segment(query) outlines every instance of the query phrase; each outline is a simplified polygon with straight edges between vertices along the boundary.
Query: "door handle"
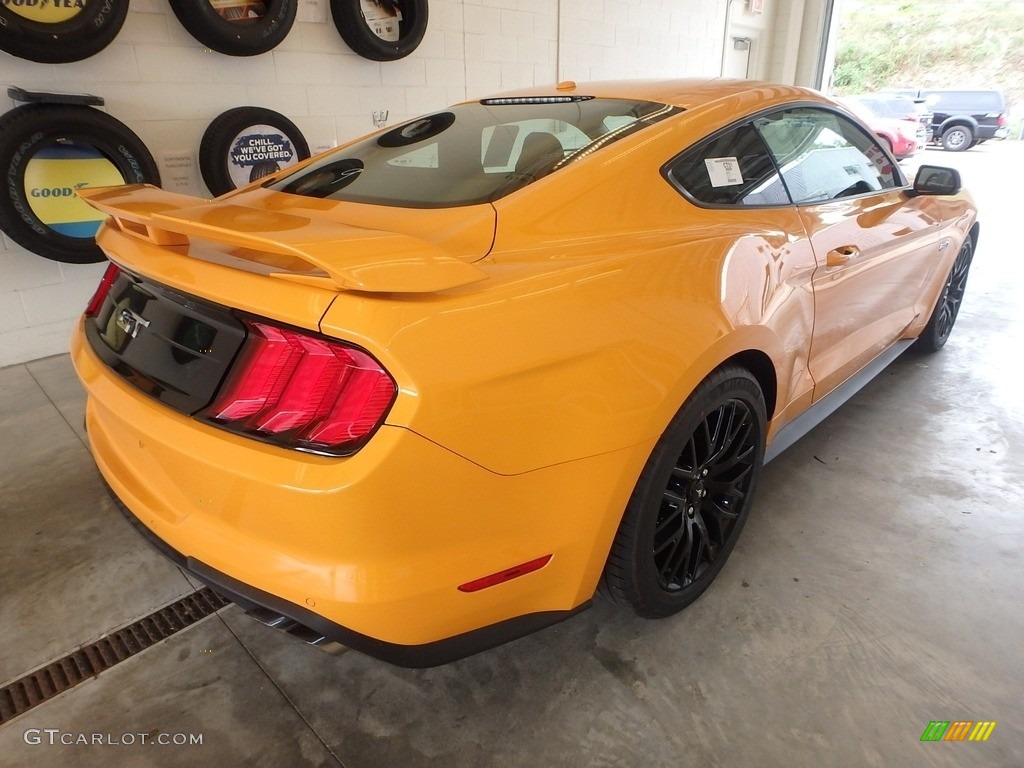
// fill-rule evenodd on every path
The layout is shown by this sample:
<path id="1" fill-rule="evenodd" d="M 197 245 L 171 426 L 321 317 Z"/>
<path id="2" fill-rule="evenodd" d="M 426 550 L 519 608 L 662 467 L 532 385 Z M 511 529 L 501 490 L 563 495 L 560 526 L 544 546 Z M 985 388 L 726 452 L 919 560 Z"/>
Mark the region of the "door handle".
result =
<path id="1" fill-rule="evenodd" d="M 826 259 L 826 267 L 838 267 L 846 264 L 858 256 L 861 251 L 855 246 L 849 245 L 836 248 L 828 252 Z"/>

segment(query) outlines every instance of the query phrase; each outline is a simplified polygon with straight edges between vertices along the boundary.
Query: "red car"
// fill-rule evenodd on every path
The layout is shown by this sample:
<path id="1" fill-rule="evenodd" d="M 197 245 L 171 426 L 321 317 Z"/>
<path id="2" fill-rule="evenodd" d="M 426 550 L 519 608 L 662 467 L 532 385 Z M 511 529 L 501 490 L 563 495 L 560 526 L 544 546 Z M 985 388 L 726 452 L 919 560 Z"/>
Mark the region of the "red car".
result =
<path id="1" fill-rule="evenodd" d="M 876 136 L 880 138 L 897 160 L 902 160 L 913 156 L 917 150 L 926 144 L 927 135 L 920 123 L 915 121 L 880 116 L 862 102 L 852 98 L 837 99 L 864 123 Z"/>

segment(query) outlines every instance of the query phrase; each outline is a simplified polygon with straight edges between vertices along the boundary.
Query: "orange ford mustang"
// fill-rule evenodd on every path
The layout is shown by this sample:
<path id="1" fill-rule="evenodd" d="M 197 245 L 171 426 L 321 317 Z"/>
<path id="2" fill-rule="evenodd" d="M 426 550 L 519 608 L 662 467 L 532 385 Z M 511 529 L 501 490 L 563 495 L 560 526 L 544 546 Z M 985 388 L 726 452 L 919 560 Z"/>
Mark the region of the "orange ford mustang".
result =
<path id="1" fill-rule="evenodd" d="M 597 589 L 642 616 L 666 617 L 698 598 L 722 568 L 750 511 L 761 465 L 809 429 L 910 344 L 935 351 L 945 343 L 957 315 L 978 233 L 975 208 L 954 170 L 924 166 L 913 185 L 864 125 L 835 103 L 809 90 L 744 81 L 684 80 L 671 82 L 565 83 L 469 102 L 371 135 L 209 202 L 144 186 L 85 190 L 82 196 L 109 215 L 97 238 L 112 262 L 73 337 L 73 361 L 88 392 L 87 431 L 99 470 L 133 521 L 181 566 L 257 615 L 314 642 L 332 640 L 401 665 L 442 664 L 552 623 L 587 607 Z"/>

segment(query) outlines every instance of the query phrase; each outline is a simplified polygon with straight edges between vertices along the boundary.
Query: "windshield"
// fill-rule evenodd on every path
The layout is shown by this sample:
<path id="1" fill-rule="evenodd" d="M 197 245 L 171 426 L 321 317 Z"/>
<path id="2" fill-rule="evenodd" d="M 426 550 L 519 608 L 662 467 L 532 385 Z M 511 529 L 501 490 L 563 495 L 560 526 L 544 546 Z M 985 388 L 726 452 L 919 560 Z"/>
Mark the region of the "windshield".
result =
<path id="1" fill-rule="evenodd" d="M 599 148 L 681 110 L 675 107 L 644 101 L 567 96 L 555 97 L 485 99 L 480 102 L 455 106 L 446 111 L 422 117 L 330 153 L 310 165 L 270 184 L 268 188 L 287 193 L 334 200 L 409 207 L 445 207 L 491 202 L 559 169 Z"/>

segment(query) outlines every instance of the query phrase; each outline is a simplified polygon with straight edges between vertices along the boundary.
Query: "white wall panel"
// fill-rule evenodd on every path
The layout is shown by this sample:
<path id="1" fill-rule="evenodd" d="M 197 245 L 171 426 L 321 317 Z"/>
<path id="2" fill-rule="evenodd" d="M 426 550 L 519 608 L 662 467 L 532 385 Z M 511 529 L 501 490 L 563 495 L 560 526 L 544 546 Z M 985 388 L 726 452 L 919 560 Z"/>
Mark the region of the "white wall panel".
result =
<path id="1" fill-rule="evenodd" d="M 387 110 L 390 124 L 456 101 L 508 89 L 561 80 L 718 75 L 728 0 L 430 0 L 430 21 L 423 43 L 409 58 L 395 62 L 370 62 L 350 52 L 325 14 L 326 0 L 300 0 L 300 19 L 278 49 L 255 57 L 230 57 L 208 50 L 183 29 L 165 0 L 132 0 L 126 24 L 112 45 L 86 61 L 60 65 L 31 63 L 0 52 L 0 83 L 33 89 L 95 93 L 107 99 L 104 109 L 141 135 L 157 159 L 190 154 L 198 169 L 198 143 L 209 121 L 228 108 L 246 105 L 264 106 L 286 114 L 302 129 L 312 147 L 327 147 L 373 130 L 372 112 Z M 103 271 L 103 265 L 59 265 L 31 254 L 4 238 L 0 243 L 0 366 L 65 351 L 71 328 Z M 768 46 L 775 0 L 766 0 L 766 13 L 754 21 Z M 732 0 L 734 20 L 744 14 L 747 0 Z M 196 172 L 194 194 L 207 194 Z M 0 109 L 16 106 L 0 93 Z"/>

